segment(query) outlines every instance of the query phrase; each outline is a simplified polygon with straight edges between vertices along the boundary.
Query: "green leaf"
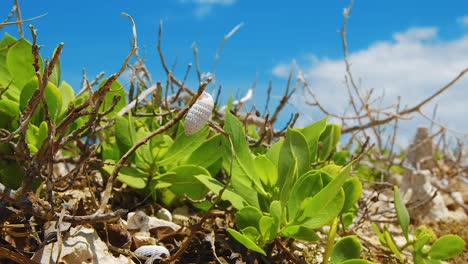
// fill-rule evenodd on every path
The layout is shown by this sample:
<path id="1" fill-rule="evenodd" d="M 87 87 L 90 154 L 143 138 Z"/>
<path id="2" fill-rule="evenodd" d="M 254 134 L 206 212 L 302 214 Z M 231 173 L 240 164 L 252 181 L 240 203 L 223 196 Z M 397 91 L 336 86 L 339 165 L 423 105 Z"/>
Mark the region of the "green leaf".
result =
<path id="1" fill-rule="evenodd" d="M 319 172 L 315 171 L 310 171 L 305 175 L 300 177 L 293 186 L 289 195 L 288 207 L 288 217 L 289 221 L 293 221 L 297 216 L 301 204 L 307 197 L 312 197 L 318 193 L 322 189 L 323 185 Z"/>
<path id="2" fill-rule="evenodd" d="M 11 131 L 12 130 L 17 127 L 17 124 L 15 124 L 14 120 L 17 120 L 19 116 L 19 104 L 16 102 L 5 98 L 1 98 L 3 99 L 0 99 L 0 128 L 3 128 L 8 129 L 8 127 L 11 127 Z"/>
<path id="3" fill-rule="evenodd" d="M 320 238 L 315 232 L 313 229 L 304 226 L 298 225 L 291 225 L 293 226 L 288 226 L 284 228 L 281 232 L 282 235 L 295 239 L 306 241 L 310 241 L 310 242 L 319 240 Z"/>
<path id="4" fill-rule="evenodd" d="M 113 104 L 114 102 L 114 98 L 118 96 L 118 100 L 113 109 L 108 114 L 109 117 L 113 117 L 117 115 L 117 114 L 121 109 L 125 107 L 126 103 L 125 98 L 126 98 L 126 94 L 124 88 L 120 82 L 118 81 L 114 81 L 111 85 L 108 91 L 105 96 L 103 101 L 99 109 L 99 111 L 103 112 L 107 112 Z M 106 77 L 99 85 L 99 89 L 104 86 L 107 80 L 107 78 Z"/>
<path id="5" fill-rule="evenodd" d="M 379 240 L 381 244 L 382 245 L 386 247 L 387 247 L 387 245 L 384 234 L 383 234 L 379 228 L 375 223 L 371 223 L 371 227 L 376 234 L 379 239 Z"/>
<path id="6" fill-rule="evenodd" d="M 9 50 L 9 47 L 18 40 L 7 33 L 6 33 L 0 42 L 0 87 L 4 88 L 8 86 L 12 80 L 10 73 L 8 70 L 6 58 Z M 9 89 L 12 90 L 6 92 L 5 96 L 14 101 L 17 102 L 20 94 L 20 90 L 15 85 L 10 85 Z M 14 97 L 9 95 L 14 94 Z"/>
<path id="7" fill-rule="evenodd" d="M 356 204 L 360 197 L 362 193 L 362 185 L 360 181 L 357 177 L 352 177 L 344 182 L 343 187 L 343 189 L 345 193 L 345 201 L 343 206 L 342 213 L 346 212 L 352 208 Z"/>
<path id="8" fill-rule="evenodd" d="M 242 124 L 234 115 L 227 111 L 226 113 L 224 129 L 229 135 L 233 145 L 234 151 L 234 157 L 232 157 L 231 146 L 230 142 L 226 139 L 223 140 L 224 150 L 223 166 L 225 170 L 229 172 L 232 164 L 232 172 L 231 181 L 234 188 L 250 205 L 260 208 L 257 193 L 259 193 L 264 196 L 268 196 L 267 195 L 255 170 L 254 164 L 254 160 L 250 152 L 248 144 L 246 140 Z"/>
<path id="9" fill-rule="evenodd" d="M 404 262 L 404 258 L 400 250 L 392 236 L 386 228 L 384 225 L 383 239 L 384 237 L 386 244 L 386 246 L 393 252 L 400 262 Z"/>
<path id="10" fill-rule="evenodd" d="M 262 212 L 258 209 L 256 207 L 250 206 L 245 206 L 239 211 L 235 214 L 235 217 L 236 227 L 240 230 L 250 226 L 255 227 L 258 231 L 259 227 L 259 223 L 260 219 L 262 216 Z"/>
<path id="11" fill-rule="evenodd" d="M 136 140 L 136 132 L 132 121 L 131 123 L 127 117 L 116 116 L 115 119 L 115 131 L 116 141 L 121 153 L 125 153 L 135 144 Z"/>
<path id="12" fill-rule="evenodd" d="M 286 220 L 283 214 L 283 211 L 282 206 L 280 201 L 274 200 L 276 201 L 271 202 L 270 206 L 269 211 L 275 222 L 278 226 L 279 226 L 286 222 Z"/>
<path id="13" fill-rule="evenodd" d="M 131 167 L 122 167 L 119 172 L 117 179 L 123 183 L 124 183 L 133 188 L 138 189 L 142 189 L 146 187 L 147 185 L 148 179 L 148 175 L 135 168 Z M 110 174 L 112 173 L 115 167 L 116 166 L 108 164 L 103 166 L 104 170 Z"/>
<path id="14" fill-rule="evenodd" d="M 294 129 L 288 128 L 286 133 L 285 140 L 281 148 L 279 157 L 278 166 L 278 185 L 281 190 L 281 192 L 285 192 L 289 194 L 289 190 L 292 186 L 292 184 L 289 186 L 284 186 L 288 179 L 290 183 L 294 183 L 296 179 L 291 179 L 288 176 L 291 168 L 296 161 L 297 165 L 297 175 L 304 175 L 310 168 L 310 162 L 309 164 L 310 156 L 308 146 L 305 137 L 298 131 Z"/>
<path id="15" fill-rule="evenodd" d="M 48 107 L 50 118 L 54 121 L 60 114 L 62 110 L 62 97 L 58 88 L 53 84 L 49 82 L 45 88 L 44 93 L 45 97 Z M 23 111 L 26 107 L 29 101 L 34 94 L 37 89 L 39 84 L 37 78 L 35 77 L 24 85 L 21 93 L 20 100 L 20 109 Z M 34 123 L 39 124 L 43 119 L 44 107 L 42 103 L 41 103 L 38 109 L 34 114 Z"/>
<path id="16" fill-rule="evenodd" d="M 334 218 L 338 216 L 342 208 L 344 201 L 344 193 L 342 189 L 337 193 L 332 196 L 327 200 L 326 205 L 322 206 L 315 203 L 314 197 L 310 198 L 306 198 L 301 205 L 301 210 L 302 214 L 299 214 L 299 218 L 294 222 L 300 222 L 304 226 L 313 229 L 319 228 L 330 223 Z"/>
<path id="17" fill-rule="evenodd" d="M 335 149 L 341 135 L 341 128 L 339 125 L 335 124 L 328 124 L 325 129 L 325 130 L 321 135 L 319 141 L 321 143 L 321 147 L 319 148 L 318 155 L 319 159 L 317 160 L 321 161 L 326 160 Z"/>
<path id="18" fill-rule="evenodd" d="M 232 205 L 232 206 L 238 210 L 242 209 L 243 207 L 247 205 L 247 203 L 245 199 L 241 196 L 235 192 L 229 189 L 226 189 L 223 193 L 221 199 L 227 201 L 229 201 Z M 203 184 L 210 190 L 216 194 L 220 194 L 218 193 L 224 188 L 224 184 L 211 177 L 204 175 L 196 175 L 195 178 L 197 179 Z"/>
<path id="19" fill-rule="evenodd" d="M 460 237 L 456 235 L 450 234 L 441 237 L 435 241 L 428 253 L 431 258 L 439 260 L 444 260 L 455 257 L 461 254 L 465 247 L 465 241 Z"/>
<path id="20" fill-rule="evenodd" d="M 48 81 L 53 83 L 54 85 L 59 86 L 60 82 L 61 72 L 61 64 L 60 59 L 59 57 L 48 79 Z M 53 53 L 55 56 L 56 50 L 56 48 Z"/>
<path id="21" fill-rule="evenodd" d="M 4 160 L 0 160 L 0 182 L 6 186 L 8 188 L 15 189 L 15 190 L 19 188 L 24 178 L 25 173 L 23 167 L 18 164 L 17 162 L 13 162 L 9 161 L 7 162 Z"/>
<path id="22" fill-rule="evenodd" d="M 280 152 L 282 148 L 283 142 L 284 144 L 284 139 L 282 138 L 273 144 L 268 150 L 266 154 L 266 156 L 274 165 L 278 166 L 279 162 Z"/>
<path id="23" fill-rule="evenodd" d="M 223 134 L 218 134 L 203 142 L 189 157 L 186 162 L 188 164 L 192 164 L 201 166 L 207 168 L 212 165 L 222 157 L 222 153 L 220 149 L 222 146 L 222 140 Z"/>
<path id="24" fill-rule="evenodd" d="M 341 263 L 347 260 L 356 259 L 360 258 L 362 247 L 360 242 L 357 236 L 352 235 L 344 237 L 335 244 L 332 251 L 331 258 L 331 263 L 336 264 Z"/>
<path id="25" fill-rule="evenodd" d="M 106 140 L 101 143 L 102 147 L 102 156 L 104 160 L 112 160 L 116 163 L 120 158 L 121 156 L 120 151 L 118 147 L 116 147 L 117 143 L 116 142 L 115 137 L 107 137 Z"/>
<path id="26" fill-rule="evenodd" d="M 37 138 L 38 146 L 37 144 L 38 149 L 43 143 L 46 138 L 47 140 L 48 134 L 48 126 L 46 121 L 44 121 L 40 124 L 38 133 Z"/>
<path id="27" fill-rule="evenodd" d="M 253 241 L 246 236 L 233 229 L 229 228 L 227 230 L 232 237 L 243 245 L 247 248 L 254 251 L 258 252 L 266 256 L 266 255 L 265 251 L 261 248 Z"/>
<path id="28" fill-rule="evenodd" d="M 260 155 L 255 157 L 254 162 L 256 172 L 263 184 L 267 186 L 272 190 L 275 186 L 277 182 L 278 178 L 278 174 L 277 167 L 267 158 L 263 155 Z"/>
<path id="29" fill-rule="evenodd" d="M 414 251 L 421 251 L 426 244 L 431 243 L 436 240 L 436 236 L 432 229 L 431 229 L 426 226 L 422 225 L 417 227 L 414 231 L 414 241 L 413 248 L 414 246 Z"/>
<path id="30" fill-rule="evenodd" d="M 342 169 L 341 172 L 316 195 L 311 198 L 306 199 L 301 205 L 301 209 L 303 210 L 302 218 L 298 219 L 299 221 L 303 221 L 308 217 L 307 226 L 311 228 L 317 228 L 336 217 L 343 207 L 344 199 L 344 193 L 341 187 L 348 178 L 352 163 Z"/>
<path id="31" fill-rule="evenodd" d="M 399 190 L 397 186 L 394 186 L 394 198 L 395 208 L 397 215 L 398 221 L 405 237 L 407 241 L 408 239 L 408 231 L 410 219 L 409 214 L 401 197 Z"/>
<path id="32" fill-rule="evenodd" d="M 173 144 L 169 148 L 167 152 L 159 163 L 163 166 L 167 166 L 170 165 L 174 166 L 178 164 L 182 160 L 186 159 L 202 144 L 208 135 L 209 131 L 209 127 L 205 126 L 204 128 L 192 135 L 188 136 L 184 133 L 183 129 L 179 129 L 175 140 Z"/>
<path id="33" fill-rule="evenodd" d="M 306 139 L 309 147 L 310 157 L 310 163 L 312 163 L 316 162 L 317 157 L 318 141 L 321 135 L 325 129 L 327 123 L 328 117 L 326 117 L 312 124 L 305 127 L 301 130 L 300 130 Z"/>
<path id="34" fill-rule="evenodd" d="M 186 195 L 193 200 L 198 200 L 204 198 L 208 192 L 208 188 L 194 177 L 198 175 L 203 175 L 210 176 L 209 172 L 204 168 L 199 166 L 191 165 L 184 165 L 175 168 L 168 171 L 171 175 L 167 175 L 166 177 L 158 177 L 157 181 L 161 181 L 166 182 L 171 184 L 170 190 L 179 195 L 179 196 Z"/>
<path id="35" fill-rule="evenodd" d="M 7 65 L 10 75 L 13 79 L 13 88 L 8 90 L 7 93 L 17 100 L 23 88 L 32 78 L 36 76 L 34 67 L 33 65 L 34 61 L 34 57 L 32 53 L 32 44 L 24 39 L 20 39 L 8 49 L 6 60 Z M 41 71 L 43 68 L 42 59 L 39 55 L 39 64 Z"/>
<path id="36" fill-rule="evenodd" d="M 273 218 L 268 216 L 262 216 L 259 221 L 259 229 L 264 241 L 267 242 L 274 240 L 276 238 L 278 229 L 278 225 L 277 224 Z"/>
<path id="37" fill-rule="evenodd" d="M 71 85 L 64 81 L 62 81 L 59 88 L 60 92 L 62 96 L 62 112 L 65 112 L 67 109 L 70 103 L 74 101 L 75 97 L 75 93 Z"/>

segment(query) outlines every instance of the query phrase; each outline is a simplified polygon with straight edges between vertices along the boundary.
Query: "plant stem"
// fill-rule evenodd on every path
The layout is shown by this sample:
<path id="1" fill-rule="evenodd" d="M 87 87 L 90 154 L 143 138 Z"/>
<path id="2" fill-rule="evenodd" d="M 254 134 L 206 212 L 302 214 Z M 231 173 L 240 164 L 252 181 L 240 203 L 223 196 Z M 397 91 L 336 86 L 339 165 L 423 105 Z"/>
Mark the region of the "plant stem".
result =
<path id="1" fill-rule="evenodd" d="M 323 264 L 327 264 L 329 263 L 329 259 L 333 248 L 336 235 L 337 228 L 338 224 L 338 219 L 337 217 L 333 219 L 333 220 L 330 227 L 328 238 L 325 250 L 323 257 Z"/>

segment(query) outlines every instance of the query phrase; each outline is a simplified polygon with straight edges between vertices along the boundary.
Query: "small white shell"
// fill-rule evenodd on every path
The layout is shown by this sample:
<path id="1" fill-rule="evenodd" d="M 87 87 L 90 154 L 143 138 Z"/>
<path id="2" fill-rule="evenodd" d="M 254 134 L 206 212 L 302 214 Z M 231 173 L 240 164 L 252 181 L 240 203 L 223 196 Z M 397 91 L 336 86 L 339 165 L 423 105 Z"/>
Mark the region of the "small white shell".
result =
<path id="1" fill-rule="evenodd" d="M 134 251 L 134 253 L 148 257 L 152 257 L 154 259 L 163 259 L 161 258 L 166 257 L 170 256 L 168 249 L 162 246 L 154 245 L 146 245 L 138 248 Z"/>
<path id="2" fill-rule="evenodd" d="M 191 135 L 197 132 L 204 127 L 207 121 L 211 119 L 211 115 L 214 107 L 214 101 L 211 95 L 207 92 L 203 92 L 199 98 L 189 110 L 185 118 L 185 123 L 184 121 L 185 129 L 185 135 Z"/>
<path id="3" fill-rule="evenodd" d="M 172 215 L 170 211 L 165 208 L 162 208 L 156 212 L 156 217 L 160 219 L 172 222 Z"/>

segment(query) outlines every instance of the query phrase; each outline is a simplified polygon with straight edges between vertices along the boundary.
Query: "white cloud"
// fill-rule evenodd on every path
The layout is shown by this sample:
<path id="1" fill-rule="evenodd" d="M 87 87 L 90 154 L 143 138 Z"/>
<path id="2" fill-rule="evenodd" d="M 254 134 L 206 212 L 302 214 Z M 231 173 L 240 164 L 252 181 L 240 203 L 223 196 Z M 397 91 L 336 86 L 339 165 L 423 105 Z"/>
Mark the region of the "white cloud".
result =
<path id="1" fill-rule="evenodd" d="M 180 3 L 187 4 L 191 4 L 195 5 L 193 12 L 195 16 L 196 17 L 200 19 L 201 19 L 209 15 L 213 11 L 213 7 L 217 5 L 220 6 L 229 6 L 235 3 L 237 1 L 235 0 L 180 0 Z"/>
<path id="2" fill-rule="evenodd" d="M 374 89 L 374 95 L 378 96 L 384 94 L 383 107 L 396 102 L 398 95 L 402 97 L 402 106 L 412 106 L 426 98 L 453 79 L 464 69 L 468 66 L 468 34 L 456 39 L 444 41 L 438 38 L 438 29 L 434 27 L 425 27 L 423 28 L 411 28 L 404 32 L 394 33 L 392 41 L 381 41 L 374 43 L 365 49 L 356 51 L 349 54 L 349 59 L 354 78 L 364 90 Z M 312 58 L 303 65 L 299 64 L 305 78 L 324 105 L 335 113 L 342 114 L 346 111 L 345 106 L 348 106 L 348 94 L 345 82 L 345 65 L 342 59 Z M 438 104 L 437 118 L 456 130 L 468 131 L 468 75 L 461 80 L 439 97 L 431 104 L 423 108 L 424 112 L 430 115 L 435 104 Z M 308 122 L 306 115 L 310 115 L 311 107 L 305 104 L 305 100 L 313 101 L 299 92 L 293 100 L 295 107 L 302 112 L 302 123 Z M 278 64 L 273 70 L 274 75 L 284 78 L 290 70 L 290 64 Z M 418 118 L 413 125 L 422 124 L 422 120 Z M 415 133 L 411 129 L 410 133 Z"/>
<path id="3" fill-rule="evenodd" d="M 466 16 L 464 16 L 460 17 L 456 20 L 462 25 L 468 26 L 468 15 L 464 15 Z"/>

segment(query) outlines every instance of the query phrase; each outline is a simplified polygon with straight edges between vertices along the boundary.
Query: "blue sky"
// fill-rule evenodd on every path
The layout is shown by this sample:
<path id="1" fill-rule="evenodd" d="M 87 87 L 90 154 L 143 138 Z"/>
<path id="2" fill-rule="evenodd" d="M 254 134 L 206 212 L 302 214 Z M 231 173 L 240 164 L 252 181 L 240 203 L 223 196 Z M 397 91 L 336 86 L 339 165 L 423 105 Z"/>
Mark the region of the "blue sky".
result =
<path id="1" fill-rule="evenodd" d="M 244 22 L 243 26 L 224 46 L 216 73 L 217 84 L 223 84 L 225 100 L 229 95 L 240 96 L 245 93 L 252 82 L 258 78 L 254 101 L 261 105 L 270 80 L 273 79 L 274 95 L 280 97 L 286 82 L 285 76 L 295 60 L 302 73 L 326 105 L 339 113 L 345 110 L 339 107 L 346 104 L 341 41 L 339 33 L 343 19 L 342 13 L 349 1 L 310 1 L 305 0 L 275 1 L 220 0 L 126 1 L 59 1 L 55 0 L 34 2 L 20 0 L 23 19 L 47 13 L 45 17 L 31 22 L 38 29 L 39 43 L 43 45 L 42 54 L 47 57 L 59 42 L 65 42 L 62 58 L 62 79 L 68 80 L 77 90 L 81 79 L 81 72 L 84 67 L 91 78 L 102 70 L 109 74 L 115 72 L 130 49 L 131 25 L 121 12 L 129 13 L 136 21 L 140 53 L 146 53 L 146 60 L 154 79 L 164 81 L 156 49 L 158 24 L 162 20 L 164 24 L 163 48 L 169 64 L 177 59 L 176 75 L 182 78 L 187 64 L 193 62 L 192 43 L 197 42 L 202 72 L 211 72 L 216 51 L 224 35 L 239 23 Z M 394 102 L 397 95 L 402 95 L 405 103 L 410 104 L 418 101 L 449 81 L 468 65 L 468 4 L 467 0 L 439 1 L 432 0 L 420 1 L 379 1 L 364 0 L 355 2 L 348 24 L 348 37 L 350 57 L 356 77 L 360 79 L 364 89 L 375 88 L 385 92 L 390 102 Z M 439 99 L 438 117 L 448 125 L 459 130 L 468 131 L 466 119 L 468 96 L 468 76 Z M 305 123 L 318 118 L 304 104 L 304 96 L 300 92 L 288 109 L 282 119 L 287 119 L 291 111 L 297 110 L 303 113 L 300 122 Z M 12 1 L 1 1 L 0 8 L 4 17 L 9 13 Z M 2 32 L 16 33 L 16 27 L 8 26 Z M 190 76 L 192 84 L 196 81 L 196 74 L 193 70 Z M 425 109 L 430 115 L 433 104 Z M 25 36 L 31 37 L 28 29 Z"/>

